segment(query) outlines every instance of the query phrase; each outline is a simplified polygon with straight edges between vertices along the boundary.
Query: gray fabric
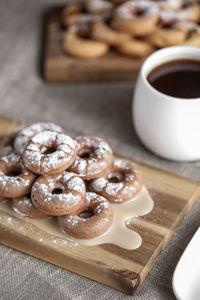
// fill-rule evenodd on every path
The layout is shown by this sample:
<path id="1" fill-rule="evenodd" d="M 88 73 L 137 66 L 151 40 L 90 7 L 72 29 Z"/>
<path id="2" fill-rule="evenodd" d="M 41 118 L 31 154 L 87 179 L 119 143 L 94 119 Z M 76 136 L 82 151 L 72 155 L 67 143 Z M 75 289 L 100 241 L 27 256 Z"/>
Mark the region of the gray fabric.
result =
<path id="1" fill-rule="evenodd" d="M 16 1 L 8 0 L 0 0 L 0 113 L 0 114 L 28 122 L 47 120 L 57 122 L 65 127 L 68 133 L 72 135 L 85 134 L 92 134 L 101 136 L 107 139 L 115 151 L 161 168 L 195 179 L 200 180 L 200 163 L 179 163 L 171 162 L 158 158 L 143 147 L 137 138 L 132 126 L 131 115 L 131 105 L 133 89 L 133 83 L 112 83 L 53 85 L 49 85 L 42 80 L 39 73 L 39 65 L 41 54 L 41 32 L 43 15 L 47 8 L 57 1 L 37 0 L 32 1 L 20 0 Z M 172 275 L 179 258 L 190 239 L 199 225 L 200 200 L 198 201 L 179 227 L 171 241 L 158 259 L 155 265 L 133 298 L 127 296 L 115 290 L 19 252 L 0 245 L 0 299 L 111 299 L 174 299 L 171 284 Z"/>

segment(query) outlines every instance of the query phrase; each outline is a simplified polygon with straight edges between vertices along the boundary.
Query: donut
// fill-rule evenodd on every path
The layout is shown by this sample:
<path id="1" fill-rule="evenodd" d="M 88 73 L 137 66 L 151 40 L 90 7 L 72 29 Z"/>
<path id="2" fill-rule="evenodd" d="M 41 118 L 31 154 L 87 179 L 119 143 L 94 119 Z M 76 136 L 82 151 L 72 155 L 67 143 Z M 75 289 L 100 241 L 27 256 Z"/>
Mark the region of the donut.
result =
<path id="1" fill-rule="evenodd" d="M 196 2 L 187 2 L 183 4 L 179 12 L 177 13 L 180 19 L 183 20 L 195 22 L 198 22 L 200 19 L 200 5 Z"/>
<path id="2" fill-rule="evenodd" d="M 181 44 L 185 41 L 187 32 L 186 25 L 185 27 L 184 22 L 181 22 L 177 15 L 175 13 L 167 11 L 163 11 L 160 15 L 160 19 L 158 25 L 156 29 L 152 34 L 148 36 L 148 40 L 155 46 L 160 48 L 170 46 Z"/>
<path id="3" fill-rule="evenodd" d="M 153 32 L 155 30 L 157 19 L 158 21 L 159 11 L 157 6 L 155 3 L 148 1 L 143 0 L 139 1 L 129 1 L 124 3 L 117 8 L 114 14 L 112 23 L 112 27 L 120 31 L 123 31 L 128 32 L 134 35 L 146 35 Z"/>
<path id="4" fill-rule="evenodd" d="M 76 139 L 78 149 L 76 158 L 69 170 L 79 175 L 82 179 L 88 180 L 102 176 L 108 167 L 110 167 L 112 163 L 113 154 L 111 149 L 107 142 L 101 138 L 93 136 L 81 136 Z"/>
<path id="5" fill-rule="evenodd" d="M 87 0 L 85 4 L 85 7 L 87 11 L 91 14 L 100 14 L 104 13 L 111 12 L 111 11 L 114 7 L 113 3 L 111 1 L 107 0 Z"/>
<path id="6" fill-rule="evenodd" d="M 61 20 L 62 24 L 64 27 L 68 27 L 73 25 L 85 23 L 89 23 L 99 19 L 103 17 L 98 15 L 93 15 L 89 14 L 84 11 L 84 7 L 83 3 L 71 3 L 64 8 L 61 15 Z"/>
<path id="7" fill-rule="evenodd" d="M 14 148 L 13 144 L 16 137 L 18 133 L 16 132 L 14 133 L 13 133 L 7 136 L 3 137 L 0 141 L 0 157 L 6 156 L 12 153 L 13 151 L 14 153 Z"/>
<path id="8" fill-rule="evenodd" d="M 153 0 L 153 2 L 154 2 L 158 5 L 159 9 L 163 10 L 164 11 L 175 11 L 179 10 L 182 4 L 182 0 Z"/>
<path id="9" fill-rule="evenodd" d="M 37 174 L 42 175 L 52 175 L 60 173 L 66 169 L 72 164 L 75 159 L 76 155 L 76 142 L 70 137 L 62 133 L 55 132 L 46 130 L 39 133 L 30 139 L 30 141 L 26 147 L 22 156 L 24 164 L 29 170 Z"/>
<path id="10" fill-rule="evenodd" d="M 140 57 L 143 57 L 148 55 L 153 52 L 154 48 L 147 40 L 138 38 L 135 37 L 130 40 L 120 44 L 120 45 L 114 48 L 120 53 L 124 55 Z"/>
<path id="11" fill-rule="evenodd" d="M 86 193 L 85 201 L 73 214 L 64 216 L 58 217 L 58 222 L 62 230 L 66 233 L 76 238 L 83 239 L 87 239 L 94 238 L 108 231 L 112 224 L 113 220 L 113 210 L 111 204 L 103 197 L 91 192 Z"/>
<path id="12" fill-rule="evenodd" d="M 84 59 L 98 58 L 104 55 L 108 52 L 109 48 L 109 46 L 105 42 L 93 40 L 91 37 L 91 31 L 90 27 L 85 24 L 81 25 L 83 26 L 77 26 L 75 25 L 70 27 L 66 32 L 64 36 L 63 43 L 64 50 L 69 54 L 76 57 Z"/>
<path id="13" fill-rule="evenodd" d="M 29 194 L 22 197 L 12 199 L 12 207 L 15 212 L 20 215 L 26 217 L 37 219 L 41 219 L 48 218 L 48 216 L 42 213 L 33 206 L 31 199 L 31 195 Z"/>
<path id="14" fill-rule="evenodd" d="M 105 21 L 101 20 L 101 21 L 94 22 L 93 26 L 92 27 L 92 31 L 91 35 L 94 39 L 102 41 L 107 43 L 111 45 L 118 45 L 131 39 L 131 35 L 127 33 L 123 32 L 121 32 L 110 27 L 109 22 L 108 25 Z"/>
<path id="15" fill-rule="evenodd" d="M 29 193 L 31 189 L 31 187 L 36 177 L 33 173 L 26 169 L 23 164 L 20 156 L 13 153 L 10 154 L 0 159 L 0 193 L 1 197 L 6 198 L 15 198 L 23 196 Z"/>
<path id="16" fill-rule="evenodd" d="M 63 129 L 59 126 L 53 123 L 47 122 L 41 122 L 43 123 L 38 123 L 32 124 L 32 125 L 21 130 L 17 135 L 14 142 L 14 148 L 16 152 L 17 153 L 21 155 L 22 155 L 24 150 L 28 143 L 31 138 L 38 133 L 43 131 L 46 130 L 59 132 L 63 132 Z"/>
<path id="17" fill-rule="evenodd" d="M 116 203 L 121 203 L 129 200 L 134 198 L 140 191 L 142 187 L 143 183 L 142 176 L 134 164 L 120 159 L 115 159 L 112 166 L 105 176 L 92 180 L 91 181 L 89 187 L 91 191 L 99 194 L 104 197 L 109 201 Z"/>
<path id="18" fill-rule="evenodd" d="M 186 39 L 183 44 L 183 45 L 188 46 L 200 47 L 200 26 L 198 24 L 191 22 L 187 22 L 185 23 L 188 30 L 187 33 Z"/>
<path id="19" fill-rule="evenodd" d="M 32 202 L 35 207 L 43 213 L 53 216 L 57 216 L 69 214 L 73 212 L 74 210 L 78 209 L 80 205 L 84 202 L 85 196 L 85 185 L 83 180 L 79 177 L 76 174 L 64 171 L 63 173 L 57 175 L 49 176 L 42 176 L 37 179 L 34 184 L 32 188 L 31 195 Z"/>

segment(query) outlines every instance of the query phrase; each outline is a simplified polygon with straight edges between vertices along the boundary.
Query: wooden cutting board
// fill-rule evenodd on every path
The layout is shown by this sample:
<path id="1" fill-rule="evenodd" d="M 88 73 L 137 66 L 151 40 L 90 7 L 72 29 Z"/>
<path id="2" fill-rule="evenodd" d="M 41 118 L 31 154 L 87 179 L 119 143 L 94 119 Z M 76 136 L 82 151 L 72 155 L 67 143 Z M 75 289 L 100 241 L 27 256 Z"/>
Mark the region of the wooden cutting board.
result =
<path id="1" fill-rule="evenodd" d="M 50 82 L 70 82 L 103 81 L 126 80 L 132 80 L 136 79 L 138 72 L 143 61 L 142 59 L 123 56 L 113 51 L 111 51 L 106 55 L 100 58 L 87 60 L 75 58 L 65 53 L 62 47 L 62 42 L 64 31 L 61 25 L 61 12 L 63 7 L 55 7 L 50 10 L 47 18 L 46 31 L 43 60 L 43 74 L 45 79 Z"/>
<path id="2" fill-rule="evenodd" d="M 162 250 L 169 241 L 176 228 L 184 216 L 190 209 L 200 194 L 200 186 L 198 182 L 153 167 L 142 163 L 136 162 L 143 173 L 145 185 L 154 201 L 154 208 L 150 213 L 142 217 L 132 218 L 130 227 L 140 234 L 143 240 L 141 247 L 135 250 L 127 250 L 112 244 L 106 244 L 95 246 L 76 245 L 68 241 L 64 243 L 61 238 L 42 229 L 38 228 L 35 224 L 29 223 L 27 219 L 20 217 L 11 211 L 5 212 L 0 206 L 0 242 L 6 245 L 71 271 L 82 275 L 112 287 L 129 294 L 133 294 L 144 279 Z M 0 135 L 5 135 L 22 126 L 19 123 L 0 118 Z M 133 159 L 124 158 L 131 161 Z"/>

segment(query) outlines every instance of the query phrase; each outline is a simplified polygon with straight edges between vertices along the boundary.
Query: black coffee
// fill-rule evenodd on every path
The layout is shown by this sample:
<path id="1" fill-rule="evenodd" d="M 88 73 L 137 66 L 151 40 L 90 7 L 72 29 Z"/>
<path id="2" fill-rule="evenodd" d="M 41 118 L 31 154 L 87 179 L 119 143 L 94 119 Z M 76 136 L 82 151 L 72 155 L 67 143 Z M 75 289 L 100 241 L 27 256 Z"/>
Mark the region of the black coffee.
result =
<path id="1" fill-rule="evenodd" d="M 162 93 L 171 96 L 181 98 L 200 98 L 200 61 L 190 60 L 175 60 L 177 61 L 172 61 L 159 66 L 154 69 L 150 73 L 147 78 L 150 84 L 156 89 Z"/>

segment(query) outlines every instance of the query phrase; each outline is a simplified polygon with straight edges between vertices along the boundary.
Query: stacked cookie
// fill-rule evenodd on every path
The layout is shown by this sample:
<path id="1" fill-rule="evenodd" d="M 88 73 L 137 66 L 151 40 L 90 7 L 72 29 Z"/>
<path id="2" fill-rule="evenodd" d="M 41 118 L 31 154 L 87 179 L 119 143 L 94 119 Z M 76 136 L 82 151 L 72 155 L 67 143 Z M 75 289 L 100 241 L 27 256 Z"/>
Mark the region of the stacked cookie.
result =
<path id="1" fill-rule="evenodd" d="M 0 145 L 0 202 L 7 198 L 12 199 L 12 207 L 17 214 L 32 218 L 47 218 L 50 216 L 56 216 L 62 230 L 72 236 L 79 238 L 93 238 L 102 234 L 108 230 L 111 226 L 113 221 L 113 209 L 111 203 L 121 203 L 134 198 L 140 191 L 143 183 L 141 175 L 133 164 L 120 160 L 113 159 L 113 153 L 108 143 L 99 137 L 89 136 L 84 136 L 74 139 L 64 133 L 62 128 L 52 123 L 36 123 L 22 130 L 2 139 Z"/>
<path id="2" fill-rule="evenodd" d="M 156 49 L 169 46 L 178 45 L 187 45 L 200 47 L 200 29 L 199 25 L 200 19 L 200 4 L 191 0 L 134 0 L 130 1 L 120 0 L 87 0 L 77 3 L 73 3 L 68 5 L 63 9 L 61 22 L 63 27 L 65 27 L 63 42 L 64 51 L 73 56 L 86 59 L 99 57 L 105 55 L 110 49 L 114 49 L 119 53 L 130 56 L 146 56 Z"/>

